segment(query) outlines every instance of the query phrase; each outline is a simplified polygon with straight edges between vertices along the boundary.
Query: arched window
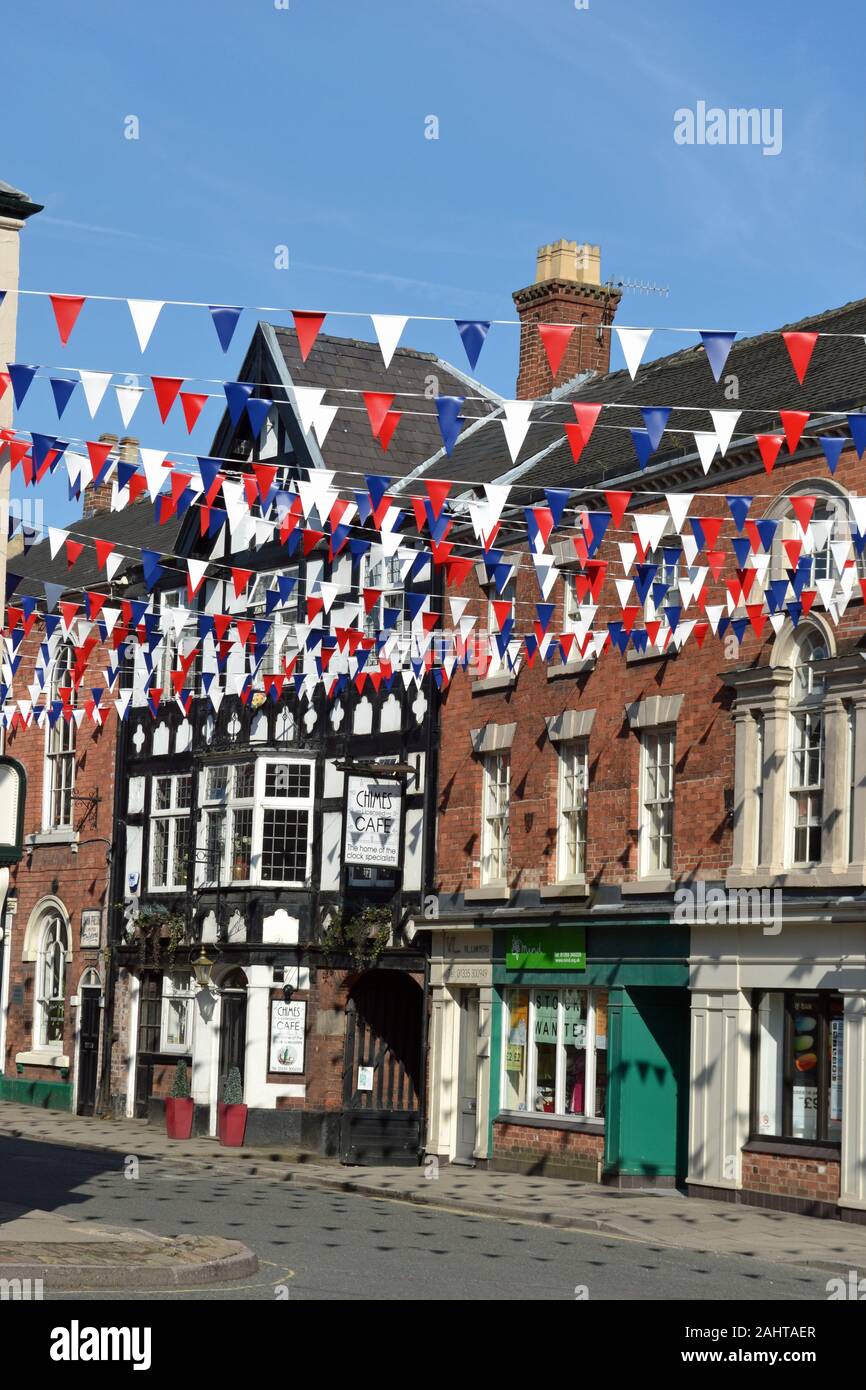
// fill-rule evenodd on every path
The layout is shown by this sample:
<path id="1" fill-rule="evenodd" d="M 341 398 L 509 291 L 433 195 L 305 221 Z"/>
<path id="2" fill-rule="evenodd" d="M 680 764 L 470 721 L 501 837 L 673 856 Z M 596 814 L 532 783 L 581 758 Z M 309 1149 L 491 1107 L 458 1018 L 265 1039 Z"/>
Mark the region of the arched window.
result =
<path id="1" fill-rule="evenodd" d="M 789 787 L 792 807 L 791 860 L 795 866 L 810 866 L 821 861 L 825 765 L 824 750 L 824 681 L 814 665 L 829 655 L 823 634 L 813 628 L 806 628 L 795 639 L 792 655 L 793 674 L 790 691 L 791 730 L 790 737 Z"/>
<path id="2" fill-rule="evenodd" d="M 51 911 L 46 917 L 39 941 L 37 961 L 37 979 L 35 1034 L 36 1046 L 42 1048 L 62 1046 L 64 1033 L 66 983 L 69 949 L 69 933 L 67 924 L 57 911 Z"/>

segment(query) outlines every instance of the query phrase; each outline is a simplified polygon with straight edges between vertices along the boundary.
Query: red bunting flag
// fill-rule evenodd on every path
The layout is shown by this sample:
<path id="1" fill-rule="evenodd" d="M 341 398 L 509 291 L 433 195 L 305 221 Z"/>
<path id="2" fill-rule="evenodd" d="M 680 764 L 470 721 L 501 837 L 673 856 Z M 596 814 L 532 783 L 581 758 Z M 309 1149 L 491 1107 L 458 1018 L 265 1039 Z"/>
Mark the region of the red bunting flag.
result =
<path id="1" fill-rule="evenodd" d="M 793 454 L 796 449 L 809 418 L 809 411 L 781 410 L 779 412 L 781 422 L 783 426 L 789 452 Z"/>
<path id="2" fill-rule="evenodd" d="M 239 598 L 246 588 L 254 571 L 232 566 L 231 573 L 235 597 Z"/>
<path id="3" fill-rule="evenodd" d="M 324 313 L 301 311 L 292 311 L 302 361 L 306 362 L 326 316 Z"/>
<path id="4" fill-rule="evenodd" d="M 573 402 L 573 409 L 585 443 L 588 443 L 603 406 L 599 404 L 581 403 Z"/>
<path id="5" fill-rule="evenodd" d="M 276 478 L 278 468 L 277 464 L 254 463 L 253 466 L 259 498 L 263 505 L 270 492 Z"/>
<path id="6" fill-rule="evenodd" d="M 85 300 L 84 296 L 77 296 L 57 294 L 50 294 L 49 298 L 53 309 L 61 342 L 65 347 Z"/>
<path id="7" fill-rule="evenodd" d="M 393 394 L 377 392 L 363 392 L 363 396 L 374 438 L 378 438 L 383 425 L 395 398 Z"/>
<path id="8" fill-rule="evenodd" d="M 86 445 L 93 475 L 97 476 L 103 467 L 108 456 L 114 446 L 112 442 L 94 441 L 86 441 Z"/>
<path id="9" fill-rule="evenodd" d="M 147 479 L 143 473 L 136 473 L 130 476 L 128 485 L 129 503 L 132 504 L 147 488 Z"/>
<path id="10" fill-rule="evenodd" d="M 378 435 L 378 441 L 384 452 L 387 451 L 392 438 L 403 412 L 395 410 L 389 410 L 382 425 Z"/>
<path id="11" fill-rule="evenodd" d="M 0 400 L 1 400 L 11 385 L 11 378 L 7 372 L 0 372 Z"/>
<path id="12" fill-rule="evenodd" d="M 378 602 L 382 595 L 382 591 L 378 589 L 368 588 L 364 588 L 363 593 L 363 601 L 365 614 L 369 614 Z"/>
<path id="13" fill-rule="evenodd" d="M 151 377 L 154 392 L 161 420 L 165 423 L 169 413 L 178 395 L 183 384 L 183 379 L 167 377 Z"/>
<path id="14" fill-rule="evenodd" d="M 784 440 L 782 435 L 768 435 L 758 434 L 756 438 L 765 469 L 768 474 L 772 471 Z"/>
<path id="15" fill-rule="evenodd" d="M 83 543 L 75 541 L 68 537 L 65 542 L 65 546 L 67 558 L 67 567 L 70 568 L 76 563 L 82 553 L 84 548 Z"/>
<path id="16" fill-rule="evenodd" d="M 104 569 L 108 558 L 113 552 L 115 548 L 114 544 L 106 540 L 95 539 L 95 544 L 98 566 L 99 571 Z"/>
<path id="17" fill-rule="evenodd" d="M 445 502 L 452 486 L 451 482 L 443 480 L 430 480 L 425 482 L 425 487 L 432 507 L 434 518 L 438 520 Z"/>
<path id="18" fill-rule="evenodd" d="M 539 324 L 538 329 L 552 376 L 555 378 L 560 368 L 564 356 L 575 328 L 575 324 Z"/>
<path id="19" fill-rule="evenodd" d="M 815 332 L 790 332 L 782 333 L 783 338 L 795 373 L 800 384 L 802 385 L 819 335 Z"/>
<path id="20" fill-rule="evenodd" d="M 208 395 L 180 391 L 180 398 L 188 433 L 191 434 L 208 399 Z"/>
<path id="21" fill-rule="evenodd" d="M 564 427 L 571 451 L 575 465 L 579 460 L 586 443 L 580 426 L 575 423 L 566 423 Z"/>
<path id="22" fill-rule="evenodd" d="M 790 568 L 796 570 L 801 554 L 803 542 L 798 539 L 791 539 L 789 540 L 783 540 L 783 545 L 789 561 Z"/>
<path id="23" fill-rule="evenodd" d="M 803 533 L 808 529 L 813 514 L 817 499 L 815 495 L 797 495 L 790 498 L 791 505 Z"/>
<path id="24" fill-rule="evenodd" d="M 610 490 L 603 493 L 611 516 L 612 523 L 615 529 L 621 528 L 628 504 L 632 495 L 630 491 L 614 491 Z"/>

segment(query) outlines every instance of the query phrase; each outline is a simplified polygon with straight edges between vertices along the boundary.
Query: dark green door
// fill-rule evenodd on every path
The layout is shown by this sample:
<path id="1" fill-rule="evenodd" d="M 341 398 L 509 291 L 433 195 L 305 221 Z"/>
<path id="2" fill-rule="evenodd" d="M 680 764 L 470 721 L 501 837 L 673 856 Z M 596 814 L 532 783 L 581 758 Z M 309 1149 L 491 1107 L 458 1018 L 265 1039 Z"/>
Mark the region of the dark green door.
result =
<path id="1" fill-rule="evenodd" d="M 686 1177 L 689 1082 L 689 991 L 680 989 L 615 987 L 610 994 L 610 1043 L 608 1104 L 605 1141 L 605 1174 L 645 1179 L 648 1184 L 659 1179 L 682 1181 Z"/>

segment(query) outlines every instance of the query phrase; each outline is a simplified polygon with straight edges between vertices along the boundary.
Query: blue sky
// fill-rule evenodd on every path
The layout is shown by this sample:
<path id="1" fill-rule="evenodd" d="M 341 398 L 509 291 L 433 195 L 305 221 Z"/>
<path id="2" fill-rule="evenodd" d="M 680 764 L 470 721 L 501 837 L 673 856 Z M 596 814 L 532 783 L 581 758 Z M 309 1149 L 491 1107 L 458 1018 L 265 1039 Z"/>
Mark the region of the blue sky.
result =
<path id="1" fill-rule="evenodd" d="M 583 11 L 570 0 L 290 0 L 286 11 L 269 0 L 89 0 L 86 5 L 16 5 L 3 14 L 6 137 L 0 176 L 46 205 L 22 238 L 22 286 L 44 290 L 207 302 L 489 318 L 513 317 L 511 291 L 532 281 L 536 246 L 562 236 L 602 244 L 602 274 L 669 286 L 669 298 L 626 295 L 616 322 L 761 330 L 863 295 L 866 219 L 866 116 L 855 56 L 866 41 L 866 12 L 853 1 L 728 0 L 723 6 L 658 0 L 591 0 Z M 61 348 L 46 299 L 21 297 L 17 357 L 31 363 L 200 378 L 234 376 L 255 321 L 245 314 L 227 358 L 221 354 L 206 311 L 167 307 L 143 357 L 124 304 L 88 304 L 66 349 Z M 754 147 L 678 146 L 673 139 L 675 110 L 702 101 L 711 106 L 782 108 L 783 148 L 775 158 Z M 182 425 L 163 426 L 146 398 L 131 428 L 150 447 L 207 452 L 220 410 L 211 402 L 189 444 Z M 493 328 L 477 372 L 495 390 L 512 395 L 517 362 L 517 329 Z M 402 342 L 466 362 L 454 327 L 410 322 Z M 112 392 L 94 423 L 75 398 L 63 418 L 63 433 L 78 439 L 121 428 Z M 36 383 L 15 422 L 22 428 L 58 433 L 48 382 Z M 68 524 L 78 511 L 59 475 L 41 486 L 46 524 Z M 332 317 L 325 331 L 371 336 L 366 322 Z M 657 333 L 651 351 L 668 352 L 684 340 Z M 289 247 L 290 269 L 274 268 L 274 247 Z M 439 119 L 439 140 L 424 139 L 425 117 Z M 123 138 L 128 115 L 139 119 L 140 139 Z"/>

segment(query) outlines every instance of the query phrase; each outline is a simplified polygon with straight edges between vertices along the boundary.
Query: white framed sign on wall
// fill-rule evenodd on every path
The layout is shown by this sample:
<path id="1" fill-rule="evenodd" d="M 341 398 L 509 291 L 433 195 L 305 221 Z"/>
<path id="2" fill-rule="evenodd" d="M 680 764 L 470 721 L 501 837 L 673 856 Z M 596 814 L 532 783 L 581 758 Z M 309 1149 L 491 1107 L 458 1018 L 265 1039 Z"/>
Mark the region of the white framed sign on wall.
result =
<path id="1" fill-rule="evenodd" d="M 269 1070 L 274 1073 L 303 1074 L 304 1068 L 306 1001 L 276 999 L 271 1001 Z"/>

